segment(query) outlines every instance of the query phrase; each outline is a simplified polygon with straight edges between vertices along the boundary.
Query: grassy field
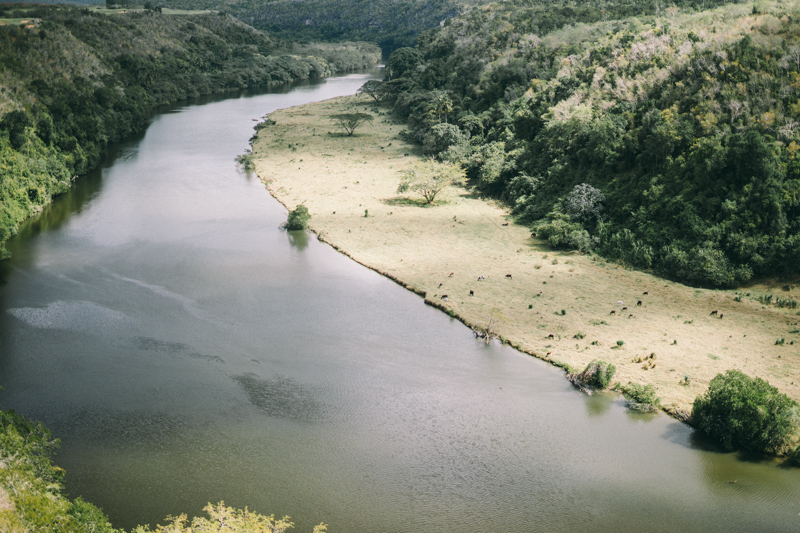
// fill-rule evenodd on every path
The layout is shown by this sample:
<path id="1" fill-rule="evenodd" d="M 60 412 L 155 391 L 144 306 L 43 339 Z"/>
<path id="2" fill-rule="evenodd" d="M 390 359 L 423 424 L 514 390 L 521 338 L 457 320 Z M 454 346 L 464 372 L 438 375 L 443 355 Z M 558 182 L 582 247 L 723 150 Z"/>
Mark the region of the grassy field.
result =
<path id="1" fill-rule="evenodd" d="M 602 359 L 617 365 L 615 381 L 654 385 L 667 412 L 690 411 L 692 401 L 716 374 L 732 368 L 765 379 L 791 397 L 800 401 L 800 308 L 791 307 L 800 297 L 800 288 L 790 282 L 763 281 L 735 291 L 695 289 L 585 255 L 557 252 L 508 219 L 506 209 L 459 189 L 448 190 L 435 205 L 424 207 L 412 198 L 396 194 L 401 170 L 421 155 L 398 135 L 404 127 L 370 104 L 368 98 L 352 96 L 278 111 L 269 116 L 275 123 L 263 128 L 253 146 L 256 171 L 274 196 L 290 209 L 303 202 L 312 214 L 310 227 L 324 240 L 363 265 L 389 276 L 474 328 L 490 324 L 499 336 L 520 350 L 563 366 L 581 369 L 594 358 Z M 327 117 L 332 114 L 358 111 L 376 114 L 375 122 L 361 127 L 352 138 L 343 135 Z"/>

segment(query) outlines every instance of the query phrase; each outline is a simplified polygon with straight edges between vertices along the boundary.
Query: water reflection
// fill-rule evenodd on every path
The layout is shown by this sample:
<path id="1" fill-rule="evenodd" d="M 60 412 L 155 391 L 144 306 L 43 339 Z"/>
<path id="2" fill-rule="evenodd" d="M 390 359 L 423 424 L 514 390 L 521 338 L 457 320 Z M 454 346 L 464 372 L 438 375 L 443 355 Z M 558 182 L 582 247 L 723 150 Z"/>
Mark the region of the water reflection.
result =
<path id="1" fill-rule="evenodd" d="M 301 251 L 305 249 L 308 245 L 308 232 L 304 230 L 298 230 L 296 231 L 286 231 L 287 235 L 290 245 Z"/>
<path id="2" fill-rule="evenodd" d="M 606 414 L 615 402 L 618 395 L 611 393 L 598 392 L 591 395 L 583 395 L 587 414 L 590 417 L 600 417 Z"/>

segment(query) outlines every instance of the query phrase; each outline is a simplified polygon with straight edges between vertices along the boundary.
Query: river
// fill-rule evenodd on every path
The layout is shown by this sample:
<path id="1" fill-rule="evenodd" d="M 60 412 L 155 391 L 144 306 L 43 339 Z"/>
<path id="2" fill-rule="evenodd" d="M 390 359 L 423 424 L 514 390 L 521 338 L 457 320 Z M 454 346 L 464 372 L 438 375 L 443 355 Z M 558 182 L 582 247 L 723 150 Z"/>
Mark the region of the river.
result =
<path id="1" fill-rule="evenodd" d="M 800 531 L 800 471 L 760 457 L 717 452 L 688 428 L 664 415 L 634 414 L 615 395 L 583 396 L 570 386 L 563 372 L 503 345 L 478 343 L 467 328 L 394 283 L 344 257 L 314 237 L 279 229 L 287 214 L 254 175 L 238 170 L 233 158 L 246 150 L 255 120 L 276 109 L 354 92 L 374 71 L 300 84 L 275 91 L 199 99 L 164 109 L 141 136 L 110 149 L 105 164 L 23 227 L 9 247 L 14 256 L 0 265 L 0 403 L 45 424 L 63 441 L 55 462 L 67 470 L 67 489 L 104 509 L 118 528 L 160 522 L 169 514 L 197 514 L 210 501 L 293 517 L 300 532 L 324 520 L 333 532 L 501 531 L 505 532 Z"/>

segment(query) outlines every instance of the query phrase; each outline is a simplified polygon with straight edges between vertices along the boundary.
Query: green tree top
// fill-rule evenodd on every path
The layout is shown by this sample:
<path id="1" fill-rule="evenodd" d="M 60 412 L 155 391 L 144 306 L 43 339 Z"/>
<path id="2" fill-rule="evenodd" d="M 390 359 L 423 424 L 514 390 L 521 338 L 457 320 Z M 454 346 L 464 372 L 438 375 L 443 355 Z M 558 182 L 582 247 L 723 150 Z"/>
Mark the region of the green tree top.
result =
<path id="1" fill-rule="evenodd" d="M 730 370 L 723 374 L 719 374 L 711 380 L 707 392 L 696 398 L 693 405 L 692 418 L 697 428 L 720 442 L 725 449 L 732 450 L 739 447 L 757 451 L 771 453 L 780 453 L 786 451 L 797 428 L 797 414 L 798 404 L 761 378 L 752 378 L 737 370 Z"/>
<path id="2" fill-rule="evenodd" d="M 426 204 L 431 204 L 439 193 L 450 185 L 463 185 L 465 181 L 465 170 L 458 165 L 439 162 L 432 159 L 417 162 L 408 169 L 402 171 L 403 176 L 396 192 L 401 193 L 409 191 L 419 193 L 424 199 Z"/>
<path id="3" fill-rule="evenodd" d="M 383 82 L 376 80 L 369 80 L 360 87 L 357 92 L 359 94 L 366 94 L 374 99 L 376 103 L 380 101 L 383 93 Z"/>
<path id="4" fill-rule="evenodd" d="M 352 136 L 355 130 L 364 123 L 373 121 L 374 117 L 367 113 L 347 113 L 343 114 L 330 115 L 330 119 L 342 126 L 347 132 L 348 136 Z"/>

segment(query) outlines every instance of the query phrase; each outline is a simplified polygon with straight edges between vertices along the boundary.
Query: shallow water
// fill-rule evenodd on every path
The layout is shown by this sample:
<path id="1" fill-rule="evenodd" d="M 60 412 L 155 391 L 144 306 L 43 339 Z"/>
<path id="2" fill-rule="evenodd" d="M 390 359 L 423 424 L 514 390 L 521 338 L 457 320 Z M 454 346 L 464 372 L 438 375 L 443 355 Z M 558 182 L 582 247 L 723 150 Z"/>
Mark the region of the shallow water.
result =
<path id="1" fill-rule="evenodd" d="M 0 403 L 47 424 L 63 443 L 56 462 L 67 470 L 68 490 L 102 507 L 119 528 L 162 521 L 167 514 L 196 513 L 210 500 L 293 517 L 302 532 L 325 520 L 331 532 L 502 531 L 800 531 L 800 472 L 760 458 L 718 453 L 685 426 L 665 416 L 630 414 L 616 396 L 583 397 L 568 384 L 561 371 L 501 345 L 477 343 L 468 329 L 394 283 L 344 257 L 312 236 L 279 230 L 286 214 L 255 176 L 238 171 L 232 158 L 246 150 L 255 120 L 272 110 L 354 92 L 373 72 L 293 86 L 275 92 L 202 99 L 163 110 L 142 136 L 110 149 L 107 163 L 25 226 L 10 247 L 14 257 L 0 265 Z"/>

